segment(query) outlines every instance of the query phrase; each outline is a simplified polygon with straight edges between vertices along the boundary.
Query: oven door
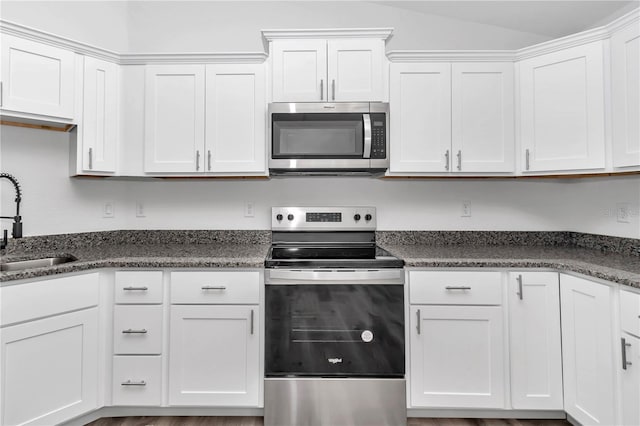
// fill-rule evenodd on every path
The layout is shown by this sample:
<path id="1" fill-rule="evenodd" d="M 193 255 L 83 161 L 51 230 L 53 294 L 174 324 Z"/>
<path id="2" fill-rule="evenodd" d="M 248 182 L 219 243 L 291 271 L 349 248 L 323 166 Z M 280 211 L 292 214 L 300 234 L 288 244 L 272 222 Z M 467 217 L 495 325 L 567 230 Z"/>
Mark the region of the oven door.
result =
<path id="1" fill-rule="evenodd" d="M 265 373 L 267 377 L 374 377 L 381 378 L 404 377 L 405 370 L 404 343 L 404 286 L 399 284 L 333 284 L 270 284 L 266 286 L 266 316 Z"/>

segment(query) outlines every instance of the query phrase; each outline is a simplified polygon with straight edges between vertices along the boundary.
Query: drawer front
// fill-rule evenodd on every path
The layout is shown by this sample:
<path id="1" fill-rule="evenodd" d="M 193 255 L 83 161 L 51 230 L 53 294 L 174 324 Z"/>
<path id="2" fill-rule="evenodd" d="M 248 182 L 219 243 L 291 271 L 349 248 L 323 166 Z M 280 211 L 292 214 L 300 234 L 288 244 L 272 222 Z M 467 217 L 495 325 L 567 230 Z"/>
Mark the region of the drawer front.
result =
<path id="1" fill-rule="evenodd" d="M 115 303 L 120 304 L 162 304 L 163 298 L 162 271 L 116 271 L 115 276 Z"/>
<path id="2" fill-rule="evenodd" d="M 640 337 L 640 294 L 634 293 L 623 290 L 620 291 L 621 317 L 621 322 L 622 330 L 637 337 Z"/>
<path id="3" fill-rule="evenodd" d="M 91 274 L 70 276 L 22 284 L 0 287 L 0 324 L 4 326 L 19 322 L 26 321 L 98 305 L 99 297 L 99 276 L 96 272 Z"/>
<path id="4" fill-rule="evenodd" d="M 502 305 L 502 272 L 428 271 L 410 271 L 409 275 L 410 289 L 410 304 L 464 305 Z"/>
<path id="5" fill-rule="evenodd" d="M 113 392 L 112 399 L 112 404 L 116 406 L 157 406 L 161 405 L 162 388 L 161 377 L 162 368 L 161 356 L 115 356 L 113 359 L 113 381 L 112 386 Z"/>
<path id="6" fill-rule="evenodd" d="M 240 272 L 216 272 L 180 271 L 171 273 L 171 304 L 257 304 L 259 300 L 259 272 L 244 271 Z"/>
<path id="7" fill-rule="evenodd" d="M 162 350 L 162 306 L 138 306 L 118 305 L 114 307 L 114 336 L 113 340 L 114 348 L 114 354 L 160 354 Z"/>

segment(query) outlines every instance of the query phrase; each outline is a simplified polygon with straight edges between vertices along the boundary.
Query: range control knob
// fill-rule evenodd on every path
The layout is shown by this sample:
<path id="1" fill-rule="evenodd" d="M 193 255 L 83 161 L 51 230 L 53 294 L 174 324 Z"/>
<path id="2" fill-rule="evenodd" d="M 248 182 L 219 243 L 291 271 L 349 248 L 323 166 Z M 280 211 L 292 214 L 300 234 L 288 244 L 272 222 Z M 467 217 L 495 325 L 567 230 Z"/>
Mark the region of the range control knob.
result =
<path id="1" fill-rule="evenodd" d="M 354 216 L 354 220 L 357 221 L 359 221 L 361 219 L 361 215 L 359 214 L 355 214 Z"/>
<path id="2" fill-rule="evenodd" d="M 277 220 L 280 221 L 283 219 L 283 215 L 281 214 L 277 214 L 276 217 Z"/>
<path id="3" fill-rule="evenodd" d="M 372 219 L 372 215 L 370 214 L 366 214 L 365 216 L 365 220 L 368 221 L 370 221 Z"/>
<path id="4" fill-rule="evenodd" d="M 291 221 L 294 219 L 294 215 L 292 214 L 288 214 L 287 218 L 290 222 Z"/>

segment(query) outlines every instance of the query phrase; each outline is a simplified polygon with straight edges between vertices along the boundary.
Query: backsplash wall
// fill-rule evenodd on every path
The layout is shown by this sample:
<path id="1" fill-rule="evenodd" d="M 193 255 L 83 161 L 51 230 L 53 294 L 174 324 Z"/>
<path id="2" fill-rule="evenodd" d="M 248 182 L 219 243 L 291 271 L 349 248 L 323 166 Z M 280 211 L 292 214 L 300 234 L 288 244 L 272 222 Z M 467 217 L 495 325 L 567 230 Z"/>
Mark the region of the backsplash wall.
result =
<path id="1" fill-rule="evenodd" d="M 270 206 L 279 205 L 370 205 L 378 208 L 378 229 L 383 230 L 464 230 L 573 231 L 636 238 L 640 238 L 640 218 L 638 214 L 640 195 L 640 176 L 579 179 L 543 179 L 413 180 L 350 178 L 279 178 L 268 180 L 122 180 L 68 177 L 69 134 L 0 126 L 0 169 L 18 176 L 24 191 L 22 210 L 25 235 L 38 235 L 122 229 L 270 229 Z M 7 182 L 2 182 L 0 212 L 4 215 L 14 214 L 13 189 Z M 629 203 L 632 213 L 631 223 L 618 223 L 616 217 L 616 203 Z M 104 202 L 114 203 L 115 218 L 103 218 Z M 471 202 L 471 217 L 461 217 L 462 201 Z M 244 217 L 246 202 L 254 203 L 254 217 Z M 136 202 L 143 203 L 145 217 L 136 217 Z M 11 223 L 3 221 L 3 229 Z"/>

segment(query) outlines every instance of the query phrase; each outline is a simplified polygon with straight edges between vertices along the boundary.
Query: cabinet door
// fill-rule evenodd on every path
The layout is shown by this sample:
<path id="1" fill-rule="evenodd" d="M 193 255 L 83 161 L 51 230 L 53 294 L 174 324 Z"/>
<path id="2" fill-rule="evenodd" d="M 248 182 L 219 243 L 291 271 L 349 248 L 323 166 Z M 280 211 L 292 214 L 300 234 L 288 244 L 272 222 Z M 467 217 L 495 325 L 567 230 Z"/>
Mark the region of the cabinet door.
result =
<path id="1" fill-rule="evenodd" d="M 266 102 L 264 64 L 217 64 L 206 66 L 206 172 L 252 173 L 265 171 Z"/>
<path id="2" fill-rule="evenodd" d="M 0 107 L 5 110 L 70 119 L 74 118 L 74 96 L 75 56 L 73 52 L 8 35 L 2 33 L 2 41 L 1 54 L 2 59 L 1 72 L 2 90 L 0 94 Z"/>
<path id="3" fill-rule="evenodd" d="M 504 408 L 504 344 L 502 311 L 501 307 L 475 306 L 439 306 L 411 305 L 411 360 L 411 407 L 475 408 Z"/>
<path id="4" fill-rule="evenodd" d="M 272 42 L 273 96 L 273 102 L 314 102 L 327 100 L 328 87 L 327 76 L 327 40 L 276 40 Z"/>
<path id="5" fill-rule="evenodd" d="M 82 100 L 83 104 L 79 135 L 82 141 L 80 145 L 83 170 L 89 172 L 116 172 L 116 161 L 118 137 L 118 65 L 108 62 L 89 57 L 84 57 L 84 79 Z"/>
<path id="6" fill-rule="evenodd" d="M 98 374 L 98 321 L 97 308 L 84 310 L 40 320 L 28 322 L 3 329 L 0 337 L 2 354 L 1 376 L 2 380 L 2 418 L 0 423 L 4 425 L 45 425 L 59 424 L 97 408 Z"/>
<path id="7" fill-rule="evenodd" d="M 453 170 L 464 172 L 514 172 L 514 149 L 515 145 L 514 122 L 514 63 L 453 63 L 452 68 L 452 151 L 454 155 Z"/>
<path id="8" fill-rule="evenodd" d="M 635 426 L 640 425 L 640 339 L 625 333 L 622 333 L 625 357 L 626 363 L 621 375 L 621 382 L 622 390 L 621 394 L 622 416 L 622 425 L 627 426 Z"/>
<path id="9" fill-rule="evenodd" d="M 605 285 L 596 283 L 580 278 L 561 274 L 561 303 L 563 364 L 565 411 L 580 423 L 586 425 L 600 424 L 605 425 L 615 424 L 614 376 L 613 351 L 612 305 L 611 288 Z"/>
<path id="10" fill-rule="evenodd" d="M 262 380 L 259 367 L 259 310 L 257 306 L 245 306 L 241 305 L 229 306 L 192 306 L 171 305 L 171 315 L 169 377 L 169 405 L 183 405 L 256 406 L 260 405 L 259 396 L 259 385 Z"/>
<path id="11" fill-rule="evenodd" d="M 390 81 L 390 124 L 391 128 L 390 155 L 390 172 L 397 173 L 410 172 L 446 172 L 450 170 L 451 124 L 451 65 L 446 63 L 392 63 Z"/>
<path id="12" fill-rule="evenodd" d="M 640 166 L 640 37 L 640 28 L 637 23 L 611 35 L 612 96 L 613 161 L 613 167 Z"/>
<path id="13" fill-rule="evenodd" d="M 328 100 L 342 102 L 383 101 L 383 73 L 384 41 L 372 39 L 349 39 L 347 40 L 331 40 L 327 41 L 328 83 Z"/>
<path id="14" fill-rule="evenodd" d="M 561 335 L 560 322 L 559 275 L 553 272 L 514 272 L 509 274 L 509 296 L 511 379 L 511 392 L 512 408 L 517 409 L 563 410 Z"/>
<path id="15" fill-rule="evenodd" d="M 605 160 L 603 46 L 601 40 L 525 60 L 520 62 L 521 142 L 521 158 L 523 171 L 544 171 L 605 168 Z"/>
<path id="16" fill-rule="evenodd" d="M 205 65 L 157 65 L 147 66 L 145 80 L 145 135 L 144 156 L 145 172 L 202 172 L 204 155 L 205 105 Z"/>

